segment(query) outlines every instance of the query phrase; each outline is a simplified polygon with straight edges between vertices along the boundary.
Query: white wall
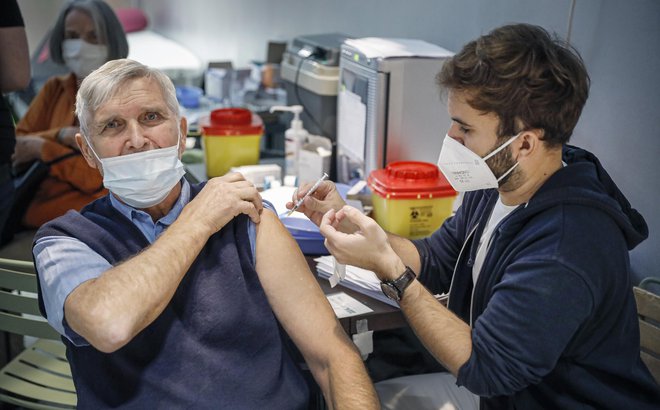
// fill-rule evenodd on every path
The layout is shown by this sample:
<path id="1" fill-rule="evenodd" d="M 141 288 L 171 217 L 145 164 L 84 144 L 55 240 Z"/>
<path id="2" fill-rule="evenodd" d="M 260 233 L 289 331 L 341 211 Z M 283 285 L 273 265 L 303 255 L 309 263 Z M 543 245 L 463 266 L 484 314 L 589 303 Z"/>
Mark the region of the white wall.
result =
<path id="1" fill-rule="evenodd" d="M 656 0 L 605 0 L 599 2 L 594 26 L 579 32 L 579 50 L 583 53 L 592 81 L 591 94 L 584 111 L 573 142 L 597 154 L 608 171 L 635 208 L 639 210 L 646 219 L 650 232 L 649 239 L 641 244 L 632 252 L 631 260 L 636 276 L 660 276 L 660 55 L 660 3 Z"/>
<path id="2" fill-rule="evenodd" d="M 18 3 L 24 20 L 30 53 L 30 55 L 33 55 L 37 47 L 55 21 L 61 7 L 64 3 L 64 0 L 54 0 L 50 1 L 36 0 L 19 0 Z"/>
<path id="3" fill-rule="evenodd" d="M 524 21 L 539 24 L 554 30 L 565 31 L 570 0 L 545 0 L 529 5 L 530 1 L 448 0 L 411 0 L 407 1 L 377 0 L 280 0 L 276 1 L 256 0 L 244 0 L 240 2 L 224 0 L 190 0 L 183 2 L 176 0 L 143 0 L 138 3 L 147 11 L 154 29 L 187 45 L 201 57 L 208 60 L 232 60 L 239 66 L 248 64 L 251 59 L 265 59 L 267 40 L 289 40 L 297 35 L 340 31 L 357 37 L 366 36 L 379 36 L 419 38 L 434 42 L 451 49 L 458 49 L 465 42 L 492 28 L 507 22 Z"/>

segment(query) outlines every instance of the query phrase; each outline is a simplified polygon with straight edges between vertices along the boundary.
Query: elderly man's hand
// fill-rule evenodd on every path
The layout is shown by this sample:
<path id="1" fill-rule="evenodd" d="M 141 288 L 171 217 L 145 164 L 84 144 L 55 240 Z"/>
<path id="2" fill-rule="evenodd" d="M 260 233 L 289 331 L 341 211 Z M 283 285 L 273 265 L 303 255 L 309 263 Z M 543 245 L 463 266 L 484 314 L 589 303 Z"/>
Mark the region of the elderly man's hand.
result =
<path id="1" fill-rule="evenodd" d="M 28 135 L 17 138 L 14 152 L 12 156 L 12 163 L 15 168 L 20 168 L 21 166 L 41 158 L 41 150 L 45 140 L 39 136 L 33 135 Z"/>
<path id="2" fill-rule="evenodd" d="M 247 214 L 253 222 L 258 223 L 263 206 L 261 197 L 254 185 L 246 180 L 240 173 L 231 173 L 224 176 L 210 179 L 201 191 L 184 209 L 185 215 L 195 222 L 211 230 L 211 234 L 217 232 L 236 216 L 242 213 Z"/>

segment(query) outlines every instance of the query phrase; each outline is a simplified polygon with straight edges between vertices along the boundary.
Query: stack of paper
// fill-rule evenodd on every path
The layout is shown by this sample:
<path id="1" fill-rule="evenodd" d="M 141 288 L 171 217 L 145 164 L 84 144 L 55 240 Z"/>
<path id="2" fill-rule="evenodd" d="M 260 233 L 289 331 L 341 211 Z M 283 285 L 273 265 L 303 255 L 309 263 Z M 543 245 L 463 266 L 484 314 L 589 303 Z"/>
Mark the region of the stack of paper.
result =
<path id="1" fill-rule="evenodd" d="M 323 256 L 318 258 L 314 259 L 317 263 L 317 271 L 319 276 L 330 281 L 331 284 L 337 280 L 343 286 L 395 307 L 399 307 L 397 303 L 385 296 L 382 292 L 380 286 L 380 281 L 377 277 L 374 272 L 349 265 L 342 265 L 341 274 L 339 278 L 331 278 L 335 272 L 335 266 L 336 262 L 333 256 Z M 447 306 L 448 294 L 434 294 L 435 299 L 443 305 Z"/>
<path id="2" fill-rule="evenodd" d="M 357 300 L 343 292 L 339 292 L 326 295 L 329 302 L 335 313 L 336 317 L 340 319 L 342 318 L 361 315 L 372 312 L 373 310 Z"/>
<path id="3" fill-rule="evenodd" d="M 398 308 L 398 304 L 384 295 L 381 290 L 380 285 L 380 281 L 377 277 L 374 272 L 349 265 L 347 265 L 346 270 L 345 277 L 341 280 L 340 284 L 345 287 L 364 294 L 370 297 Z M 317 271 L 319 276 L 329 280 L 333 273 L 335 261 L 332 256 L 324 256 L 314 259 L 317 263 Z"/>

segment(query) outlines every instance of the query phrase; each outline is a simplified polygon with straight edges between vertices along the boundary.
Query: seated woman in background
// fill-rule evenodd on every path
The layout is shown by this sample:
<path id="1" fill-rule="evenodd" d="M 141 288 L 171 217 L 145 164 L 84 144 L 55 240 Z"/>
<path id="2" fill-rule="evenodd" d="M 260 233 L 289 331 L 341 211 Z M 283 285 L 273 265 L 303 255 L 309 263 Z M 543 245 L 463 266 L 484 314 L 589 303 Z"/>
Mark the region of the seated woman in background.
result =
<path id="1" fill-rule="evenodd" d="M 112 9 L 103 0 L 75 0 L 64 6 L 51 33 L 50 52 L 53 61 L 67 66 L 71 71 L 69 75 L 50 78 L 30 105 L 25 115 L 19 122 L 16 129 L 17 139 L 13 162 L 15 168 L 24 167 L 36 159 L 50 165 L 48 176 L 41 182 L 23 217 L 22 224 L 29 228 L 36 228 L 71 209 L 79 210 L 89 202 L 106 194 L 101 177 L 97 171 L 89 167 L 79 152 L 74 136 L 80 129 L 74 113 L 76 94 L 81 81 L 90 73 L 108 61 L 128 57 L 128 43 L 121 24 Z"/>

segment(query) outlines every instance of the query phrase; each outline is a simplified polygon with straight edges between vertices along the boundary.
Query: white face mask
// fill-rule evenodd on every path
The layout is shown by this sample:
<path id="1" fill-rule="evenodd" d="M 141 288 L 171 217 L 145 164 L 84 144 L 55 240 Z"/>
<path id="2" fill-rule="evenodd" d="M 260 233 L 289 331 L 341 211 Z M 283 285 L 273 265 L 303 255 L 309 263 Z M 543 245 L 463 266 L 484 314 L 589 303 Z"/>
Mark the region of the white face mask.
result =
<path id="1" fill-rule="evenodd" d="M 67 67 L 81 80 L 105 63 L 108 57 L 108 50 L 106 45 L 90 44 L 81 39 L 65 39 L 62 44 L 62 57 Z"/>
<path id="2" fill-rule="evenodd" d="M 437 165 L 455 190 L 459 192 L 465 192 L 499 187 L 499 182 L 513 171 L 518 164 L 517 162 L 508 170 L 497 179 L 486 162 L 486 161 L 508 146 L 511 143 L 521 134 L 519 133 L 511 138 L 506 142 L 486 156 L 482 158 L 460 143 L 446 134 L 438 161 Z"/>
<path id="3" fill-rule="evenodd" d="M 97 159 L 101 163 L 103 171 L 103 183 L 106 188 L 125 203 L 135 208 L 142 209 L 151 207 L 163 201 L 185 173 L 184 167 L 179 158 L 178 150 L 181 133 L 175 146 L 151 150 L 137 153 L 100 159 L 87 139 L 87 143 Z"/>

